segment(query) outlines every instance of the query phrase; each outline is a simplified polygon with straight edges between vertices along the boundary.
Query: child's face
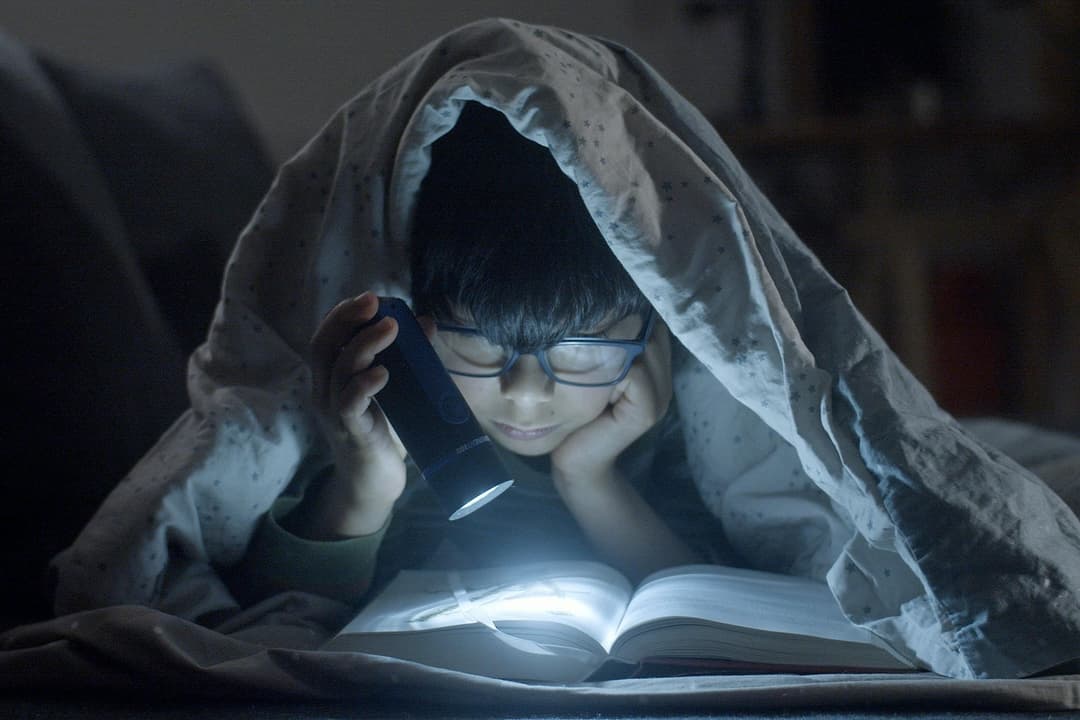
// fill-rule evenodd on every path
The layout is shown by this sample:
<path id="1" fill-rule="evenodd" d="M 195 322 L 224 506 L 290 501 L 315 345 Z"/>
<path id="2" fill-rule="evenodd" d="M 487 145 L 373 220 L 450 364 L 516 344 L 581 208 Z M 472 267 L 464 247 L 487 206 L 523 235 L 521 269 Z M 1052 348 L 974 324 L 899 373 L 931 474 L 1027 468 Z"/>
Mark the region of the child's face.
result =
<path id="1" fill-rule="evenodd" d="M 570 434 L 598 418 L 621 392 L 621 385 L 597 387 L 580 387 L 557 383 L 547 376 L 534 355 L 522 355 L 508 373 L 492 378 L 474 378 L 456 375 L 451 376 L 485 432 L 496 442 L 509 451 L 526 456 L 536 456 L 551 453 Z M 601 328 L 609 338 L 634 339 L 641 329 L 643 320 L 636 313 L 606 328 Z M 593 334 L 598 328 L 585 328 L 580 334 Z"/>

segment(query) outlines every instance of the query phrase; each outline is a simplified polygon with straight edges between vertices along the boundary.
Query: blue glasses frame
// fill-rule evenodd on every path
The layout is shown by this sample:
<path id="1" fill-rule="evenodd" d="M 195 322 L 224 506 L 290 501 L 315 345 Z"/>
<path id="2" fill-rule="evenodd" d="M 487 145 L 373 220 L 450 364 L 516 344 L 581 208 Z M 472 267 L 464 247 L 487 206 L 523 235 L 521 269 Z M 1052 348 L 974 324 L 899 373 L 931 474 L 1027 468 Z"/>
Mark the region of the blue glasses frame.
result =
<path id="1" fill-rule="evenodd" d="M 636 358 L 644 351 L 651 336 L 655 320 L 655 310 L 650 307 L 647 312 L 642 329 L 636 338 L 624 340 L 583 336 L 579 337 L 567 337 L 554 345 L 544 347 L 534 352 L 524 353 L 513 350 L 502 368 L 497 371 L 481 373 L 470 373 L 446 369 L 451 374 L 468 377 L 483 378 L 491 378 L 500 376 L 512 369 L 522 354 L 534 355 L 547 376 L 556 383 L 581 387 L 602 387 L 615 385 L 625 378 Z M 617 346 L 626 350 L 627 356 L 622 370 L 614 380 L 601 383 L 581 383 L 568 381 L 558 378 L 547 360 L 547 349 L 563 343 L 570 343 L 586 345 L 602 345 Z M 439 330 L 479 336 L 481 333 L 475 328 L 445 323 L 437 322 L 435 327 Z"/>

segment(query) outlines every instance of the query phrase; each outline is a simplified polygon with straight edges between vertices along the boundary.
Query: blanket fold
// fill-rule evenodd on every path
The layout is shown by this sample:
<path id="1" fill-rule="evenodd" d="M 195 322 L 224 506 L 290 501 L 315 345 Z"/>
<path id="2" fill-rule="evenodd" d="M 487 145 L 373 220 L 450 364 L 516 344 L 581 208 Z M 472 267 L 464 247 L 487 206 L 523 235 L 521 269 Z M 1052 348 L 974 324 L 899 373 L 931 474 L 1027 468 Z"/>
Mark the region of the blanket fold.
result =
<path id="1" fill-rule="evenodd" d="M 147 703 L 197 702 L 198 713 L 215 712 L 215 704 L 231 701 L 288 702 L 290 716 L 307 714 L 300 701 L 344 701 L 364 710 L 410 708 L 422 696 L 425 706 L 475 715 L 512 707 L 518 712 L 634 714 L 710 712 L 820 710 L 846 708 L 865 712 L 866 708 L 915 711 L 1050 712 L 1080 708 L 1080 675 L 1063 675 L 1017 680 L 952 680 L 929 674 L 727 675 L 635 678 L 566 684 L 537 684 L 500 680 L 441 669 L 392 658 L 353 653 L 320 652 L 309 649 L 322 624 L 336 613 L 330 601 L 289 593 L 262 608 L 271 620 L 224 635 L 167 613 L 141 606 L 120 606 L 91 610 L 20 628 L 0 636 L 0 687 L 16 698 L 42 696 L 41 709 L 60 687 L 67 693 L 95 693 L 88 697 L 139 700 L 138 713 L 145 713 Z"/>

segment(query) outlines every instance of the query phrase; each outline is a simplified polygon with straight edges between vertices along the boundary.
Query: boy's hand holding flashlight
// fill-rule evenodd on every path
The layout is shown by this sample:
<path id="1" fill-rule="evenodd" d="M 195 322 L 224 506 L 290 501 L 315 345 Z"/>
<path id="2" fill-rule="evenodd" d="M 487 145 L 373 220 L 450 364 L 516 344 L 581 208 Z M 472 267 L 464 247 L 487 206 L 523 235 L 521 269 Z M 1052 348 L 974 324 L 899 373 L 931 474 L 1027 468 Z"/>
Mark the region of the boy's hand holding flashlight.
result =
<path id="1" fill-rule="evenodd" d="M 397 323 L 390 317 L 363 328 L 374 316 L 379 306 L 378 296 L 369 292 L 339 303 L 327 314 L 314 334 L 310 346 L 314 404 L 334 454 L 335 468 L 334 476 L 317 491 L 312 499 L 305 495 L 306 508 L 298 509 L 296 531 L 313 539 L 371 534 L 381 528 L 406 484 L 405 451 L 382 412 L 372 399 L 387 383 L 390 374 L 384 367 L 372 365 L 375 355 L 389 346 L 397 336 Z"/>

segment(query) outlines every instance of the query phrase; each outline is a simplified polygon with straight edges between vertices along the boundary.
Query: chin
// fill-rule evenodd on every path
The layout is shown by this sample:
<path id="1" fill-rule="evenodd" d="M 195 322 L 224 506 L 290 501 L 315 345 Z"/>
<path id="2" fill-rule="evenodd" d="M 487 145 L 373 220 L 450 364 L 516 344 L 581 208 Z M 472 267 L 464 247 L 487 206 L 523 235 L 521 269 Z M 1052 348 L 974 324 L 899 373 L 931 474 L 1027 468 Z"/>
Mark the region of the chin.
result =
<path id="1" fill-rule="evenodd" d="M 555 441 L 545 438 L 541 441 L 518 441 L 504 437 L 500 437 L 497 433 L 490 434 L 491 439 L 502 448 L 518 455 L 532 457 L 540 456 L 550 454 L 558 445 L 561 440 Z"/>
<path id="2" fill-rule="evenodd" d="M 520 456 L 535 457 L 546 455 L 551 453 L 558 444 L 542 447 L 537 447 L 535 443 L 515 443 L 511 445 L 508 443 L 499 443 L 502 447 Z"/>

